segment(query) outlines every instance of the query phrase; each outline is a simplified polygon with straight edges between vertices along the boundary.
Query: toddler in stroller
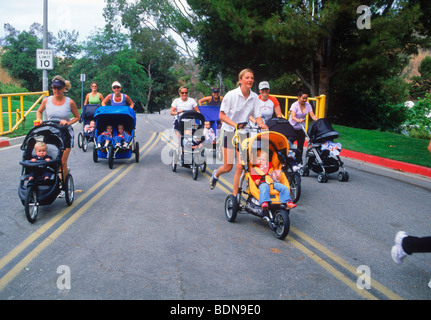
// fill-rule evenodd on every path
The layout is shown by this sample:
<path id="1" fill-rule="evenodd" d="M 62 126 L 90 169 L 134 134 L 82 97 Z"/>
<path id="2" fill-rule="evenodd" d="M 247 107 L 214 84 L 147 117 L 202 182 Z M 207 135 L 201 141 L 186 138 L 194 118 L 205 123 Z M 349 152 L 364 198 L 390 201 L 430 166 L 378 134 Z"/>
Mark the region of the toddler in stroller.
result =
<path id="1" fill-rule="evenodd" d="M 252 182 L 253 180 L 260 192 L 259 197 L 259 203 L 261 206 L 264 214 L 268 215 L 268 204 L 271 200 L 270 195 L 270 187 L 272 183 L 273 189 L 279 192 L 280 196 L 280 202 L 290 209 L 295 208 L 297 205 L 292 202 L 290 195 L 289 188 L 280 182 L 280 170 L 274 170 L 272 163 L 268 161 L 268 155 L 265 151 L 261 150 L 257 150 L 256 155 L 256 165 L 252 167 L 250 173 Z"/>
<path id="2" fill-rule="evenodd" d="M 306 133 L 309 139 L 306 155 L 306 160 L 305 165 L 302 169 L 302 176 L 309 176 L 309 169 L 318 174 L 317 178 L 318 182 L 323 183 L 328 182 L 328 174 L 336 172 L 341 168 L 343 170 L 338 172 L 338 181 L 349 181 L 349 173 L 345 170 L 343 162 L 339 156 L 341 149 L 341 144 L 333 142 L 339 136 L 339 132 L 335 131 L 330 123 L 327 119 L 322 118 L 312 123 L 307 132 Z"/>
<path id="3" fill-rule="evenodd" d="M 62 157 L 64 150 L 64 143 L 67 138 L 68 130 L 54 121 L 49 121 L 31 129 L 24 140 L 21 146 L 21 150 L 23 150 L 23 156 L 20 162 L 22 169 L 18 194 L 21 201 L 24 206 L 27 219 L 30 223 L 35 223 L 38 214 L 40 205 L 49 205 L 58 197 L 61 191 L 64 191 L 67 205 L 70 206 L 74 199 L 74 185 L 72 176 L 69 171 L 64 178 L 64 173 L 62 167 Z M 43 154 L 46 149 L 46 155 Z"/>
<path id="4" fill-rule="evenodd" d="M 95 143 L 95 124 L 94 116 L 95 112 L 99 105 L 95 105 L 89 104 L 91 105 L 84 105 L 81 115 L 80 122 L 82 121 L 83 127 L 83 131 L 78 133 L 78 147 L 81 148 L 85 152 L 87 151 L 88 145 L 91 142 Z"/>
<path id="5" fill-rule="evenodd" d="M 36 142 L 34 149 L 35 155 L 35 157 L 31 159 L 31 162 L 42 161 L 50 161 L 51 159 L 47 154 L 47 147 L 46 143 L 42 142 Z M 52 174 L 47 168 L 44 168 L 44 170 L 41 175 L 40 173 L 36 171 L 41 171 L 36 169 L 32 170 L 28 176 L 28 181 L 30 181 L 36 177 L 41 176 L 42 176 L 45 181 L 49 179 Z"/>

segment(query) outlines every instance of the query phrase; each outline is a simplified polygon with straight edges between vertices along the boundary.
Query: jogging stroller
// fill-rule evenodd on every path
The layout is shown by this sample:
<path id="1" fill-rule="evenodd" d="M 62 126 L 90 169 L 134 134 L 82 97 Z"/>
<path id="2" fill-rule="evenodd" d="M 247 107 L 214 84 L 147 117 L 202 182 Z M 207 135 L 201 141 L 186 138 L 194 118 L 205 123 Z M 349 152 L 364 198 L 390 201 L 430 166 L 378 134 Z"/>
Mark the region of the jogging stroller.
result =
<path id="1" fill-rule="evenodd" d="M 81 148 L 85 152 L 87 151 L 88 145 L 91 142 L 95 143 L 95 127 L 91 127 L 91 122 L 94 121 L 94 116 L 95 112 L 99 105 L 95 104 L 91 104 L 87 105 L 84 105 L 82 110 L 80 122 L 82 122 L 82 127 L 83 125 L 82 131 L 78 133 L 78 147 Z"/>
<path id="2" fill-rule="evenodd" d="M 238 213 L 248 213 L 256 216 L 263 220 L 266 220 L 277 238 L 284 239 L 290 231 L 290 225 L 289 210 L 285 205 L 280 202 L 279 192 L 274 189 L 272 185 L 270 187 L 270 197 L 271 199 L 268 210 L 268 215 L 265 215 L 259 203 L 259 199 L 260 191 L 253 180 L 251 172 L 256 155 L 256 150 L 266 150 L 272 163 L 274 170 L 279 170 L 280 174 L 280 182 L 290 189 L 290 185 L 285 173 L 283 167 L 287 166 L 287 154 L 289 150 L 289 143 L 286 137 L 278 132 L 268 131 L 264 131 L 251 136 L 243 131 L 241 134 L 237 129 L 234 139 L 235 139 L 243 162 L 243 171 L 241 175 L 237 197 L 231 194 L 226 197 L 225 204 L 225 217 L 230 222 L 235 222 Z M 246 186 L 244 190 L 243 186 L 245 182 Z"/>
<path id="3" fill-rule="evenodd" d="M 299 199 L 301 194 L 301 178 L 299 161 L 297 161 L 300 156 L 300 152 L 294 147 L 293 143 L 296 139 L 296 135 L 295 131 L 293 127 L 287 119 L 274 117 L 268 120 L 266 123 L 270 131 L 278 132 L 286 137 L 289 143 L 289 149 L 287 155 L 286 164 L 283 168 L 289 182 L 290 186 L 292 202 L 296 203 Z"/>
<path id="4" fill-rule="evenodd" d="M 18 192 L 19 197 L 25 208 L 25 212 L 28 222 L 33 223 L 36 221 L 39 210 L 39 206 L 48 205 L 54 202 L 63 190 L 65 194 L 66 203 L 69 207 L 73 202 L 74 198 L 74 184 L 72 175 L 69 172 L 65 177 L 62 168 L 62 157 L 64 150 L 64 143 L 69 133 L 66 127 L 60 126 L 58 122 L 53 121 L 49 121 L 31 129 L 25 138 L 21 146 L 23 153 L 22 159 L 20 163 L 22 170 Z M 35 156 L 34 147 L 37 141 L 46 143 L 47 148 L 47 156 L 51 161 L 42 160 L 30 161 Z M 30 181 L 28 181 L 31 174 L 34 178 Z M 45 174 L 50 178 L 44 179 Z M 44 172 L 43 176 L 39 175 Z"/>
<path id="5" fill-rule="evenodd" d="M 114 159 L 127 159 L 132 157 L 132 153 L 135 153 L 135 161 L 139 163 L 139 143 L 135 141 L 136 114 L 134 110 L 127 106 L 102 106 L 96 109 L 95 116 L 96 124 L 95 135 L 95 139 L 104 132 L 107 126 L 109 125 L 113 126 L 112 139 L 106 146 L 104 145 L 100 147 L 95 146 L 93 150 L 93 161 L 98 162 L 99 158 L 108 159 L 109 168 L 113 169 Z M 118 133 L 118 125 L 124 125 L 124 130 L 130 137 L 130 139 L 120 146 L 114 146 L 114 139 Z"/>
<path id="6" fill-rule="evenodd" d="M 221 161 L 222 157 L 222 144 L 220 144 L 221 120 L 220 122 L 219 116 L 220 110 L 220 106 L 204 105 L 206 106 L 199 106 L 200 113 L 205 116 L 205 121 L 209 121 L 213 130 L 215 134 L 215 141 L 205 141 L 205 149 L 210 152 L 213 156 L 217 156 Z"/>
<path id="7" fill-rule="evenodd" d="M 329 121 L 323 118 L 324 119 L 319 119 L 311 124 L 306 133 L 309 140 L 306 155 L 305 165 L 302 169 L 302 176 L 308 176 L 310 170 L 318 174 L 317 179 L 319 183 L 325 183 L 329 180 L 327 175 L 338 171 L 338 181 L 349 181 L 349 173 L 345 170 L 343 162 L 339 156 L 341 149 L 341 143 L 335 143 L 334 140 L 339 137 L 339 133 L 335 131 Z M 340 167 L 343 171 L 339 171 Z"/>
<path id="8" fill-rule="evenodd" d="M 179 147 L 170 151 L 172 158 L 172 171 L 175 173 L 178 162 L 182 167 L 191 168 L 193 179 L 196 180 L 198 176 L 199 166 L 204 173 L 206 169 L 205 150 L 203 143 L 205 141 L 205 137 L 203 133 L 205 118 L 203 114 L 195 111 L 188 111 L 180 114 L 178 121 L 178 137 Z"/>

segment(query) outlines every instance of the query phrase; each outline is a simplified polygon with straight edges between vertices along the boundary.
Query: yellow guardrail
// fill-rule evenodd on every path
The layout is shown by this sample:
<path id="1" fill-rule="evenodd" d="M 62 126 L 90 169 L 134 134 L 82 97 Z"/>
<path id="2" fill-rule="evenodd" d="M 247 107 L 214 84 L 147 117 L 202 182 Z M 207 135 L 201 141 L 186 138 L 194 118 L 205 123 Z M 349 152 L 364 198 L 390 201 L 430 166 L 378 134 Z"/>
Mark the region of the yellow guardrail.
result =
<path id="1" fill-rule="evenodd" d="M 18 128 L 19 125 L 25 120 L 28 115 L 41 101 L 45 96 L 49 96 L 49 91 L 44 91 L 42 92 L 16 93 L 10 94 L 0 94 L 0 108 L 2 115 L 0 118 L 0 135 L 8 134 L 11 133 Z M 24 113 L 24 96 L 29 96 L 32 95 L 41 95 L 28 110 Z M 20 97 L 20 108 L 16 110 L 16 120 L 13 126 L 12 107 L 12 97 Z M 7 112 L 8 118 L 8 130 L 4 132 L 3 109 L 3 98 L 7 98 L 7 102 L 8 108 Z"/>
<path id="2" fill-rule="evenodd" d="M 313 98 L 308 98 L 307 102 L 313 101 L 317 102 L 316 103 L 315 108 L 315 114 L 317 118 L 324 118 L 325 116 L 326 95 L 321 95 Z M 293 101 L 291 100 L 297 101 L 298 97 L 294 96 L 276 95 L 271 93 L 270 95 L 277 98 L 278 99 L 285 99 L 285 103 L 284 114 L 285 118 L 288 119 L 290 115 L 289 106 L 289 101 Z M 308 126 L 309 116 L 307 113 L 306 120 L 305 129 L 307 130 Z M 281 101 L 279 101 L 280 103 L 280 107 L 282 107 Z"/>

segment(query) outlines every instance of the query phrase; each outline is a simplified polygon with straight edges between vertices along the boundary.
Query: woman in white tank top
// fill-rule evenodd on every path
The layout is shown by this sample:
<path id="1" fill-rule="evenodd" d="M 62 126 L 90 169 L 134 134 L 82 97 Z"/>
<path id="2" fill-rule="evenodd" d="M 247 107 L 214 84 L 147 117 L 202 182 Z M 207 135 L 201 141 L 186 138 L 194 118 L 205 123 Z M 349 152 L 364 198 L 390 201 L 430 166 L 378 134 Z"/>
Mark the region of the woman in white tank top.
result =
<path id="1" fill-rule="evenodd" d="M 59 121 L 59 124 L 63 126 L 67 126 L 70 134 L 70 140 L 65 142 L 65 149 L 63 153 L 62 161 L 63 177 L 67 177 L 68 171 L 67 161 L 72 147 L 73 147 L 74 133 L 72 126 L 75 123 L 81 118 L 77 107 L 74 101 L 64 95 L 65 88 L 70 89 L 71 86 L 69 81 L 64 80 L 61 76 L 54 76 L 51 86 L 54 94 L 43 100 L 36 113 L 37 120 L 41 121 L 43 112 L 46 111 L 47 120 Z M 69 118 L 72 113 L 73 118 Z"/>

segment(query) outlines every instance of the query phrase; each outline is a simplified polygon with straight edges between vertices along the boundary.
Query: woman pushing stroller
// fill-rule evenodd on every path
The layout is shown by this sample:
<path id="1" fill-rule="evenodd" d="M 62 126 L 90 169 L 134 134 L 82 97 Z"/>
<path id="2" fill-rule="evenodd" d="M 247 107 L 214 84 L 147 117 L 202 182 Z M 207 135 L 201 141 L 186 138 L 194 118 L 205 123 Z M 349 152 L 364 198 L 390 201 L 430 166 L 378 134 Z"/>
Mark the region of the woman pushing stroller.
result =
<path id="1" fill-rule="evenodd" d="M 223 123 L 222 128 L 224 132 L 223 151 L 224 164 L 213 172 L 210 181 L 210 188 L 214 189 L 220 175 L 230 172 L 233 167 L 234 154 L 236 154 L 236 170 L 234 175 L 233 188 L 233 194 L 235 197 L 238 192 L 240 178 L 242 171 L 242 164 L 240 160 L 240 155 L 238 151 L 232 143 L 232 139 L 235 130 L 238 123 L 247 122 L 251 114 L 254 118 L 261 129 L 267 129 L 267 126 L 263 123 L 259 107 L 259 99 L 257 94 L 251 91 L 254 81 L 254 72 L 249 69 L 244 69 L 239 73 L 238 80 L 238 87 L 228 92 L 225 96 L 221 104 L 219 119 Z"/>

